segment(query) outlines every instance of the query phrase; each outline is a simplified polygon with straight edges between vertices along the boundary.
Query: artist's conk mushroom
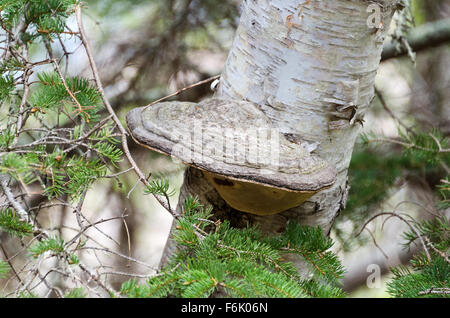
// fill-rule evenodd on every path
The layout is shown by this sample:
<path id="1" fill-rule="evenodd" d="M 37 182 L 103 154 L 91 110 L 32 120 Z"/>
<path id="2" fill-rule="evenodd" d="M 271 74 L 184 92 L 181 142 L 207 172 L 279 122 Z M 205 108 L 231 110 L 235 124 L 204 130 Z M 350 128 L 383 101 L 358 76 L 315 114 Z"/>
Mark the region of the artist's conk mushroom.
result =
<path id="1" fill-rule="evenodd" d="M 302 145 L 290 142 L 276 129 L 272 126 L 271 122 L 257 106 L 250 102 L 212 98 L 199 103 L 179 102 L 162 102 L 149 107 L 135 108 L 127 114 L 127 124 L 134 140 L 143 146 L 178 159 L 195 168 L 202 170 L 205 177 L 214 187 L 225 201 L 236 210 L 261 215 L 275 214 L 299 205 L 316 193 L 332 185 L 336 178 L 336 169 L 316 155 L 309 153 Z"/>

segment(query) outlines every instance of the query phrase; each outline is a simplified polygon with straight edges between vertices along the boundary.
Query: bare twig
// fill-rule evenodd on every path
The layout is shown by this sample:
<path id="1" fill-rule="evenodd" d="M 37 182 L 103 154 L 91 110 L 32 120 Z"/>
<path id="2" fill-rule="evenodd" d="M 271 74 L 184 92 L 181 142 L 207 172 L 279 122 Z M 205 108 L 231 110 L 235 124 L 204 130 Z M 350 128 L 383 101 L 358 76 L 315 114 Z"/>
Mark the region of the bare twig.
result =
<path id="1" fill-rule="evenodd" d="M 447 295 L 450 294 L 450 288 L 431 288 L 424 291 L 420 292 L 419 291 L 419 295 L 439 294 L 443 294 Z"/>
<path id="2" fill-rule="evenodd" d="M 367 228 L 364 229 L 367 231 L 368 231 L 371 237 L 374 244 L 377 248 L 383 255 L 386 259 L 389 259 L 388 255 L 384 252 L 382 248 L 378 245 L 374 236 L 372 232 L 373 231 L 371 231 Z"/>
<path id="3" fill-rule="evenodd" d="M 23 84 L 24 88 L 23 92 L 22 99 L 19 109 L 17 124 L 17 128 L 16 135 L 17 137 L 19 135 L 24 124 L 24 120 L 23 117 L 25 110 L 25 108 L 30 90 L 29 84 L 27 83 L 29 78 L 31 74 L 30 70 L 27 69 L 24 73 L 23 76 Z"/>
<path id="4" fill-rule="evenodd" d="M 385 100 L 384 96 L 380 90 L 376 87 L 375 88 L 375 92 L 382 106 L 391 117 L 396 121 L 403 127 L 408 131 L 411 131 L 411 129 L 402 122 L 391 110 L 388 106 Z"/>
<path id="5" fill-rule="evenodd" d="M 26 220 L 27 220 L 28 216 L 28 214 L 24 208 L 22 206 L 16 199 L 8 185 L 8 178 L 6 175 L 2 174 L 1 176 L 0 174 L 0 183 L 4 193 L 10 203 L 16 211 L 21 219 Z"/>
<path id="6" fill-rule="evenodd" d="M 16 271 L 11 261 L 11 259 L 8 255 L 3 245 L 3 244 L 0 243 L 0 248 L 5 257 L 6 261 L 11 269 L 14 275 L 14 277 L 16 277 L 20 284 L 24 286 L 24 283 L 19 275 Z"/>
<path id="7" fill-rule="evenodd" d="M 377 138 L 369 140 L 369 142 L 387 142 L 400 145 L 405 147 L 408 148 L 415 148 L 420 150 L 432 152 L 436 152 L 436 150 L 434 149 L 420 146 L 413 143 L 408 143 L 394 139 L 386 138 Z M 439 153 L 450 153 L 450 148 L 446 148 L 442 149 L 437 151 Z"/>
<path id="8" fill-rule="evenodd" d="M 423 247 L 428 260 L 430 261 L 431 260 L 431 256 L 421 234 L 420 233 L 410 222 L 400 215 L 396 213 L 392 212 L 382 212 L 373 216 L 367 221 L 365 223 L 362 227 L 360 231 L 357 233 L 355 237 L 358 237 L 369 223 L 376 218 L 380 216 L 387 215 L 392 216 L 398 218 L 408 225 L 415 233 L 419 239 Z"/>
<path id="9" fill-rule="evenodd" d="M 134 258 L 106 248 L 93 247 L 89 247 L 87 246 L 85 247 L 81 247 L 77 249 L 80 250 L 92 250 L 103 251 L 103 252 L 116 255 L 120 257 L 136 263 L 137 264 L 141 265 L 153 270 L 157 271 L 157 268 L 146 263 L 141 261 Z"/>
<path id="10" fill-rule="evenodd" d="M 127 236 L 128 250 L 128 256 L 131 257 L 131 239 L 129 229 L 124 216 L 122 219 Z M 128 268 L 130 265 L 130 260 L 127 265 Z"/>
<path id="11" fill-rule="evenodd" d="M 103 223 L 108 222 L 113 220 L 122 219 L 126 217 L 126 215 L 121 215 L 123 216 L 109 218 L 107 219 L 102 219 L 93 223 L 91 223 L 88 225 L 84 227 L 69 241 L 65 244 L 65 247 L 69 247 L 71 245 L 85 232 L 90 228 Z"/>
<path id="12" fill-rule="evenodd" d="M 161 102 L 170 98 L 178 95 L 185 91 L 204 84 L 208 83 L 220 78 L 221 75 L 217 75 L 204 80 L 203 80 L 183 88 L 176 91 L 176 92 L 161 98 L 155 101 L 154 101 L 146 106 L 147 107 L 153 106 L 155 104 Z"/>
<path id="13" fill-rule="evenodd" d="M 115 271 L 111 271 L 109 272 L 103 272 L 99 274 L 100 276 L 105 275 L 116 275 L 132 277 L 139 278 L 148 278 L 156 276 L 153 274 L 145 274 L 147 275 L 140 274 L 130 273 Z"/>

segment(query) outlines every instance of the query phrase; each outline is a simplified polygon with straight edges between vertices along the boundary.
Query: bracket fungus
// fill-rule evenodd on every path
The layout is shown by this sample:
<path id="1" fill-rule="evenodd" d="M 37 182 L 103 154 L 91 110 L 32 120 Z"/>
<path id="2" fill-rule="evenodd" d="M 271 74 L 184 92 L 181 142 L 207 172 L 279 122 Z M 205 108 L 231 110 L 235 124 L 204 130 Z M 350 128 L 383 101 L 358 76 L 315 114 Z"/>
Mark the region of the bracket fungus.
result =
<path id="1" fill-rule="evenodd" d="M 134 140 L 139 144 L 150 149 L 176 158 L 184 163 L 202 171 L 204 176 L 214 187 L 223 199 L 234 209 L 245 212 L 260 215 L 276 214 L 299 205 L 316 193 L 333 185 L 337 174 L 336 169 L 321 158 L 311 153 L 302 145 L 288 141 L 271 123 L 270 119 L 261 111 L 257 105 L 250 102 L 215 98 L 211 98 L 199 103 L 181 102 L 162 102 L 149 107 L 135 108 L 128 113 L 126 118 L 128 127 Z"/>

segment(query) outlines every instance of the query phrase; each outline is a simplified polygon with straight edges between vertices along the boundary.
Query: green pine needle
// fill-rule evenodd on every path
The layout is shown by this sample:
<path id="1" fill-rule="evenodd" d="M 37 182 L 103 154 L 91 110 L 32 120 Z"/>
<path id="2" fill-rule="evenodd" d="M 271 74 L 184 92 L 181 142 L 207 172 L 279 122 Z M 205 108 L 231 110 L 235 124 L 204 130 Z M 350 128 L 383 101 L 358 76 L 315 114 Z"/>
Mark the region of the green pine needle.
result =
<path id="1" fill-rule="evenodd" d="M 6 277 L 10 270 L 8 263 L 0 259 L 0 279 L 2 279 Z"/>
<path id="2" fill-rule="evenodd" d="M 185 201 L 183 217 L 178 220 L 174 238 L 179 247 L 169 263 L 158 276 L 148 279 L 147 284 L 139 284 L 134 279 L 122 285 L 121 293 L 129 297 L 166 297 L 170 296 L 191 298 L 208 297 L 286 297 L 290 298 L 309 297 L 343 297 L 344 293 L 338 286 L 337 280 L 341 278 L 344 271 L 337 257 L 327 250 L 332 246 L 332 241 L 324 236 L 320 228 L 303 227 L 292 223 L 282 235 L 265 239 L 257 228 L 249 227 L 242 229 L 232 228 L 227 221 L 220 224 L 208 220 L 211 211 L 198 204 L 195 198 L 190 197 Z M 307 280 L 300 277 L 294 265 L 283 260 L 283 254 L 295 253 L 311 262 L 311 271 L 320 270 L 321 274 Z M 212 227 L 216 229 L 206 234 L 199 234 L 198 229 L 205 230 Z"/>
<path id="3" fill-rule="evenodd" d="M 33 226 L 27 222 L 23 221 L 18 217 L 13 210 L 9 209 L 0 210 L 0 229 L 10 234 L 10 235 L 22 238 L 29 235 L 33 233 Z"/>
<path id="4" fill-rule="evenodd" d="M 49 238 L 36 243 L 29 248 L 29 250 L 34 258 L 38 257 L 46 252 L 52 252 L 55 254 L 60 254 L 64 252 L 64 240 L 58 237 L 51 237 Z"/>
<path id="5" fill-rule="evenodd" d="M 175 194 L 175 190 L 169 191 L 169 187 L 170 187 L 169 183 L 167 180 L 157 179 L 151 181 L 144 191 L 144 194 L 149 195 L 147 194 L 152 194 L 168 196 L 169 197 L 174 195 Z"/>
<path id="6" fill-rule="evenodd" d="M 64 295 L 64 298 L 84 298 L 86 297 L 86 293 L 84 289 L 82 288 L 75 288 L 73 289 L 72 289 Z"/>
<path id="7" fill-rule="evenodd" d="M 450 276 L 450 263 L 439 257 L 435 257 L 428 266 L 416 271 L 411 270 L 404 267 L 390 269 L 394 275 L 393 280 L 388 283 L 388 293 L 397 298 L 415 298 L 420 297 L 427 298 L 442 297 L 449 298 L 450 296 L 449 280 Z"/>

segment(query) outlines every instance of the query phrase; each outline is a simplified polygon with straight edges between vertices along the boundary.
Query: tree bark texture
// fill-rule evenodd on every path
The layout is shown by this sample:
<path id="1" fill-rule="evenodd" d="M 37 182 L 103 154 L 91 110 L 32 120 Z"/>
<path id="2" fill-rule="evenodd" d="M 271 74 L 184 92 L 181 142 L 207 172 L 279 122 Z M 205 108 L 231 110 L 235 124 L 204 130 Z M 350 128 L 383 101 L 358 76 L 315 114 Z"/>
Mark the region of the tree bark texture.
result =
<path id="1" fill-rule="evenodd" d="M 338 174 L 337 180 L 332 187 L 317 194 L 298 207 L 270 216 L 258 216 L 237 211 L 228 206 L 209 183 L 204 178 L 201 171 L 191 168 L 187 169 L 180 196 L 179 207 L 189 195 L 197 196 L 203 205 L 213 205 L 215 218 L 229 219 L 233 226 L 258 225 L 264 233 L 273 234 L 282 231 L 289 220 L 295 220 L 305 225 L 320 226 L 327 235 L 337 215 L 345 206 L 349 187 L 347 180 L 347 173 L 354 145 L 369 106 L 374 97 L 374 81 L 380 61 L 384 41 L 396 4 L 395 0 L 366 1 L 361 0 L 247 0 L 243 2 L 243 8 L 239 26 L 216 93 L 217 97 L 246 100 L 257 104 L 273 123 L 290 141 L 304 144 L 311 150 L 336 167 Z M 376 5 L 380 12 L 379 24 L 369 27 L 374 12 L 368 11 L 370 5 Z M 169 237 L 162 263 L 173 252 L 174 246 Z"/>

